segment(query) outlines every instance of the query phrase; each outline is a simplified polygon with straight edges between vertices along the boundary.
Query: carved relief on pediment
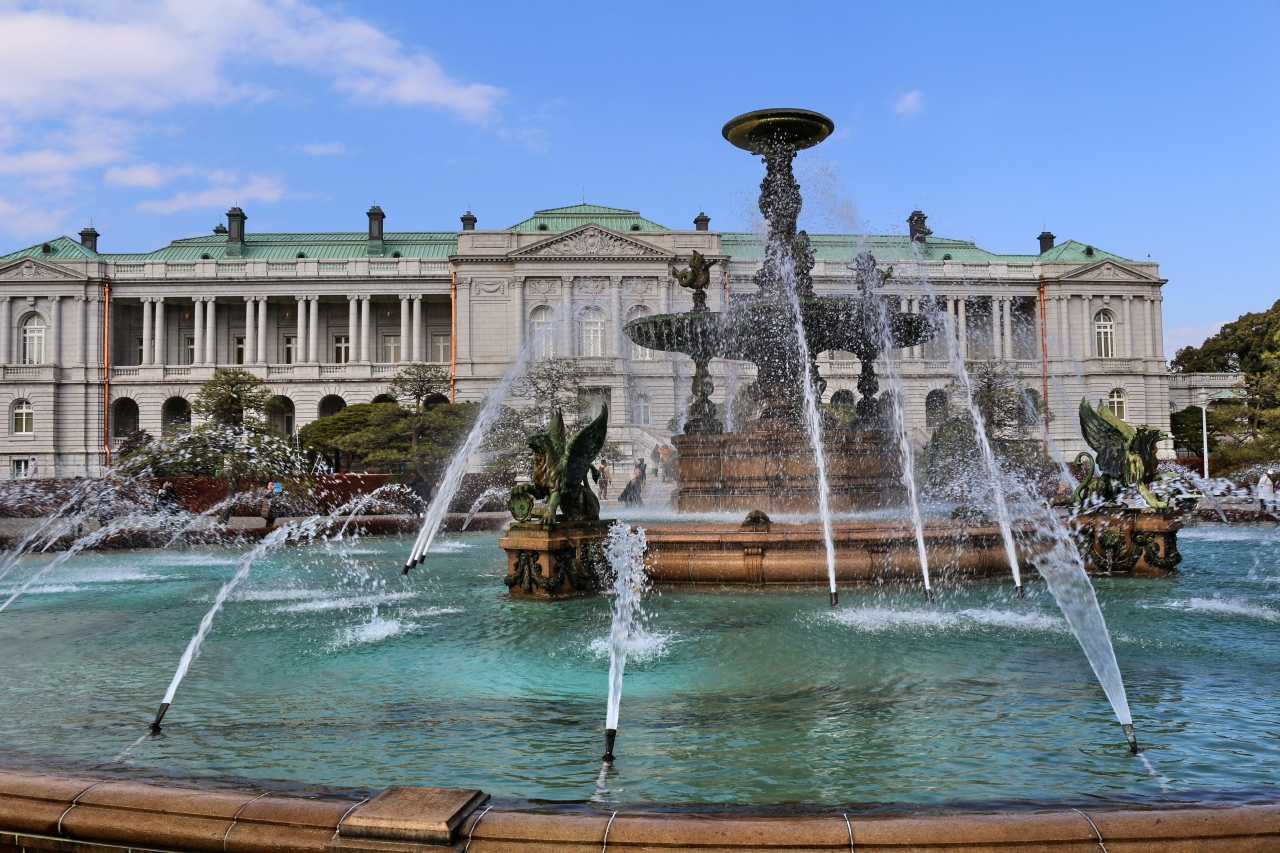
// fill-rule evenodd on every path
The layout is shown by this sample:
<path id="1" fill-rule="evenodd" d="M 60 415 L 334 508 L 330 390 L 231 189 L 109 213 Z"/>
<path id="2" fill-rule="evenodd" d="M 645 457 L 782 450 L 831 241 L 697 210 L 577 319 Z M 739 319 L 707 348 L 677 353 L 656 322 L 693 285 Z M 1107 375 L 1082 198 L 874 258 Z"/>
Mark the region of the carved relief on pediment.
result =
<path id="1" fill-rule="evenodd" d="M 1136 281 L 1145 282 L 1156 281 L 1154 277 L 1108 260 L 1086 267 L 1075 270 L 1061 278 L 1065 280 L 1092 281 Z"/>
<path id="2" fill-rule="evenodd" d="M 36 261 L 30 258 L 25 258 L 0 267 L 0 279 L 16 280 L 60 280 L 73 279 L 78 277 L 59 269 Z"/>
<path id="3" fill-rule="evenodd" d="M 652 295 L 655 291 L 655 280 L 650 278 L 632 278 L 624 280 L 624 289 L 627 294 L 635 296 L 639 296 Z"/>
<path id="4" fill-rule="evenodd" d="M 581 294 L 587 296 L 599 295 L 604 293 L 607 283 L 607 279 L 586 277 L 576 279 L 576 290 Z"/>
<path id="5" fill-rule="evenodd" d="M 531 278 L 527 280 L 526 286 L 528 291 L 531 295 L 542 296 L 550 296 L 557 292 L 561 283 L 559 278 Z"/>
<path id="6" fill-rule="evenodd" d="M 475 296 L 494 296 L 505 295 L 507 283 L 506 279 L 472 279 L 472 291 Z"/>
<path id="7" fill-rule="evenodd" d="M 598 257 L 630 258 L 667 258 L 668 254 L 642 242 L 623 237 L 605 229 L 595 226 L 585 226 L 576 230 L 512 253 L 511 257 L 530 258 Z"/>

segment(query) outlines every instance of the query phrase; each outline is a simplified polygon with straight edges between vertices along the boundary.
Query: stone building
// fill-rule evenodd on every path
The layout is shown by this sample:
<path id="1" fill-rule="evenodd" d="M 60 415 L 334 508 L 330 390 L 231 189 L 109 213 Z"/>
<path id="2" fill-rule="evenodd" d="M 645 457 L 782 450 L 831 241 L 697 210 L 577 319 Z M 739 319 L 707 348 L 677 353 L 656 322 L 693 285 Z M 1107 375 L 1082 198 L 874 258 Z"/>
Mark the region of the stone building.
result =
<path id="1" fill-rule="evenodd" d="M 671 230 L 632 211 L 586 204 L 543 210 L 507 229 L 480 229 L 469 212 L 456 232 L 389 232 L 380 208 L 370 208 L 366 233 L 251 233 L 239 207 L 211 234 L 180 239 L 151 253 L 103 253 L 93 228 L 0 257 L 0 404 L 7 414 L 0 459 L 7 476 L 95 475 L 119 440 L 139 427 L 154 434 L 190 417 L 188 402 L 217 366 L 239 365 L 263 378 L 286 404 L 275 422 L 286 433 L 350 404 L 378 399 L 402 363 L 426 361 L 449 366 L 457 401 L 481 399 L 526 345 L 534 356 L 573 356 L 588 378 L 593 400 L 610 402 L 612 439 L 642 455 L 678 428 L 693 369 L 689 359 L 635 348 L 621 332 L 626 320 L 646 314 L 685 311 L 692 302 L 669 273 L 695 250 L 719 261 L 711 309 L 748 297 L 763 250 L 758 234 L 715 232 L 701 213 L 690 230 Z M 906 311 L 945 310 L 963 359 L 1009 361 L 1028 386 L 1048 395 L 1051 437 L 1068 453 L 1082 448 L 1074 413 L 1081 396 L 1108 403 L 1129 421 L 1168 428 L 1170 397 L 1162 346 L 1159 267 L 1042 233 L 1036 254 L 995 254 L 966 241 L 934 237 L 917 212 L 906 235 L 813 235 L 816 292 L 849 292 L 851 258 L 867 250 L 895 269 L 889 285 Z M 907 415 L 916 443 L 926 441 L 954 377 L 944 337 L 899 353 Z M 829 396 L 854 394 L 859 364 L 835 351 L 818 356 Z M 751 380 L 751 365 L 715 363 L 717 401 Z"/>

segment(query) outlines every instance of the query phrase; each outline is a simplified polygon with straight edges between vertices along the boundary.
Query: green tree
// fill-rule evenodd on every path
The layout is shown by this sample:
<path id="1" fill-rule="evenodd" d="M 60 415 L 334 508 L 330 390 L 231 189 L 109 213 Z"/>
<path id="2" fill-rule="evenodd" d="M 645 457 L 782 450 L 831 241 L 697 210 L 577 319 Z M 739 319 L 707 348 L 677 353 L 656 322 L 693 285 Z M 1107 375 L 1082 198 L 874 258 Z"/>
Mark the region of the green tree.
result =
<path id="1" fill-rule="evenodd" d="M 210 379 L 203 383 L 192 405 L 192 410 L 195 415 L 217 424 L 229 426 L 241 426 L 247 419 L 261 419 L 266 412 L 272 393 L 263 380 L 244 370 L 237 368 L 218 368 Z"/>
<path id="2" fill-rule="evenodd" d="M 304 449 L 318 455 L 325 460 L 334 471 L 348 470 L 357 459 L 357 452 L 348 441 L 348 437 L 368 428 L 378 407 L 395 406 L 394 402 L 381 404 L 357 404 L 346 407 L 333 415 L 315 420 L 301 427 L 299 431 L 299 440 Z"/>

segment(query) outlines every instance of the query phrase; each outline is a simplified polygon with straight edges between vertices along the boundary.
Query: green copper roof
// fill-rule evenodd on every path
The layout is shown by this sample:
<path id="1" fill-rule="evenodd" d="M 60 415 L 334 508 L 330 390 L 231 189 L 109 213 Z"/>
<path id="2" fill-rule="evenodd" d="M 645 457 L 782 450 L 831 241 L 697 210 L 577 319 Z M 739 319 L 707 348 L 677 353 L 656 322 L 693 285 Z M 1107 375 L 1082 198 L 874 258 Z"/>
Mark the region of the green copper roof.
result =
<path id="1" fill-rule="evenodd" d="M 1092 256 L 1085 253 L 1091 248 L 1075 241 L 1068 241 L 1040 255 L 1028 254 L 997 254 L 978 247 L 973 242 L 929 236 L 924 243 L 913 243 L 906 235 L 863 235 L 811 234 L 810 239 L 815 258 L 825 260 L 845 260 L 869 251 L 880 261 L 891 262 L 913 260 L 1028 263 L 1048 261 L 1087 263 L 1105 259 L 1128 260 L 1119 256 L 1094 248 Z M 764 243 L 761 235 L 751 232 L 727 232 L 722 235 L 722 252 L 740 260 L 762 259 Z"/>
<path id="2" fill-rule="evenodd" d="M 42 258 L 48 260 L 79 260 L 100 257 L 97 253 L 93 252 L 76 241 L 66 236 L 61 236 L 52 240 L 4 255 L 0 257 L 6 260 L 27 257 Z M 49 246 L 51 251 L 47 254 L 44 250 L 45 245 Z"/>
<path id="3" fill-rule="evenodd" d="M 588 224 L 597 224 L 618 231 L 668 231 L 666 227 L 640 216 L 639 211 L 607 207 L 583 203 L 571 206 L 539 210 L 530 218 L 511 226 L 506 230 L 521 231 L 565 231 Z"/>

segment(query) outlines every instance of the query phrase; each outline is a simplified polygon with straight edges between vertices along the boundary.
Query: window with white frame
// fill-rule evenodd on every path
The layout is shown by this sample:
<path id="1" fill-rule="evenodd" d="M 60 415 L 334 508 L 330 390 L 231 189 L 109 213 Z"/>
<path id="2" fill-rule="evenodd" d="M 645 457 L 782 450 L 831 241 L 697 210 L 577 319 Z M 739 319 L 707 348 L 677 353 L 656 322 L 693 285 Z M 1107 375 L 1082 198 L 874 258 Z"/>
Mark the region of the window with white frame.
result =
<path id="1" fill-rule="evenodd" d="M 292 365 L 298 363 L 297 355 L 298 345 L 298 340 L 296 335 L 285 335 L 283 338 L 283 363 L 287 365 Z"/>
<path id="2" fill-rule="evenodd" d="M 382 350 L 382 363 L 396 363 L 400 361 L 401 349 L 401 336 L 398 334 L 390 335 L 383 335 Z"/>
<path id="3" fill-rule="evenodd" d="M 29 458 L 24 457 L 22 458 L 11 458 L 11 477 L 17 479 L 31 477 L 31 466 Z"/>
<path id="4" fill-rule="evenodd" d="M 651 422 L 651 405 L 649 397 L 645 395 L 640 395 L 636 397 L 635 404 L 634 419 L 636 424 L 648 426 Z"/>
<path id="5" fill-rule="evenodd" d="M 450 333 L 435 333 L 431 335 L 431 360 L 436 363 L 450 363 L 452 359 L 451 337 Z"/>
<path id="6" fill-rule="evenodd" d="M 531 313 L 530 318 L 531 339 L 534 347 L 534 355 L 538 358 L 551 358 L 556 356 L 556 335 L 554 311 L 550 306 L 537 306 Z"/>
<path id="7" fill-rule="evenodd" d="M 183 337 L 182 363 L 185 365 L 193 365 L 195 362 L 195 339 L 193 335 L 187 335 Z"/>
<path id="8" fill-rule="evenodd" d="M 604 353 L 604 328 L 605 324 L 603 312 L 596 308 L 586 308 L 579 316 L 579 355 L 583 357 L 602 357 Z"/>
<path id="9" fill-rule="evenodd" d="M 45 346 L 46 328 L 42 317 L 37 314 L 31 314 L 22 321 L 20 362 L 25 365 L 32 365 L 43 364 L 45 360 Z"/>
<path id="10" fill-rule="evenodd" d="M 1094 321 L 1095 343 L 1095 356 L 1103 358 L 1115 358 L 1115 317 L 1109 310 L 1103 310 L 1096 313 Z"/>
<path id="11" fill-rule="evenodd" d="M 11 431 L 15 434 L 34 434 L 34 409 L 31 403 L 25 399 L 19 399 L 12 404 Z"/>
<path id="12" fill-rule="evenodd" d="M 335 364 L 345 364 L 350 362 L 350 336 L 346 334 L 333 336 L 333 355 L 332 362 Z"/>
<path id="13" fill-rule="evenodd" d="M 629 355 L 632 360 L 652 360 L 655 355 L 654 351 L 631 342 L 629 345 Z M 649 316 L 652 314 L 646 306 L 636 306 L 629 312 L 628 321 Z"/>
<path id="14" fill-rule="evenodd" d="M 1121 389 L 1113 389 L 1108 396 L 1107 405 L 1115 416 L 1122 420 L 1127 420 L 1126 401 L 1126 393 Z"/>
<path id="15" fill-rule="evenodd" d="M 235 336 L 233 340 L 234 354 L 233 363 L 237 365 L 241 365 L 245 364 L 246 352 L 246 344 L 244 336 Z"/>

